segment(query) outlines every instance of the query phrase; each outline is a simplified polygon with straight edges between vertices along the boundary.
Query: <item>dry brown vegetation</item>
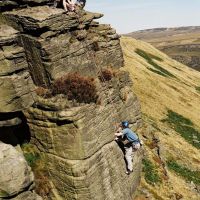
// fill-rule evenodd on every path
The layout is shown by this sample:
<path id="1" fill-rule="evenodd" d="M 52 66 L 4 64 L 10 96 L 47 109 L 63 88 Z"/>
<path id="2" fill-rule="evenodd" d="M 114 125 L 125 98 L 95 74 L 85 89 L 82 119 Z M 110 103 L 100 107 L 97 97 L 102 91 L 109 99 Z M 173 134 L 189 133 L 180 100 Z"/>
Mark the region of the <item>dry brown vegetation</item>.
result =
<path id="1" fill-rule="evenodd" d="M 52 89 L 52 95 L 63 94 L 65 94 L 69 100 L 75 100 L 80 103 L 87 103 L 96 102 L 97 98 L 96 89 L 95 83 L 93 78 L 81 76 L 80 74 L 76 73 L 71 73 L 73 74 L 68 74 L 56 80 L 55 81 L 52 86 L 51 91 Z"/>
<path id="2" fill-rule="evenodd" d="M 51 91 L 48 89 L 41 87 L 37 87 L 35 91 L 38 96 L 40 96 L 44 98 L 48 98 L 52 96 Z"/>
<path id="3" fill-rule="evenodd" d="M 112 69 L 103 69 L 99 74 L 99 76 L 98 77 L 101 82 L 108 81 L 109 81 L 114 77 L 116 76 L 116 72 Z"/>
<path id="4" fill-rule="evenodd" d="M 45 166 L 45 158 L 39 152 L 36 148 L 36 147 L 30 144 L 23 144 L 22 147 L 22 151 L 23 149 L 24 156 L 29 166 L 31 167 L 35 177 L 35 186 L 36 184 L 35 190 L 37 194 L 38 194 L 45 199 L 48 199 L 48 196 L 52 188 L 49 182 L 47 170 Z"/>

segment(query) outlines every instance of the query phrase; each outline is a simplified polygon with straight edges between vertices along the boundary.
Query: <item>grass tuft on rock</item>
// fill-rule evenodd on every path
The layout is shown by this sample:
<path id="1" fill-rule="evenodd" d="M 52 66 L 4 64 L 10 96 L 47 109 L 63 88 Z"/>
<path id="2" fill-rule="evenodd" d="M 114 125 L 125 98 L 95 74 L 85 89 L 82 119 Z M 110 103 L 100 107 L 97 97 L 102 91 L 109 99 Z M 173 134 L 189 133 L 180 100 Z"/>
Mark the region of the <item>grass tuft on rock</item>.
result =
<path id="1" fill-rule="evenodd" d="M 146 52 L 140 49 L 136 49 L 136 51 L 135 52 L 140 56 L 144 58 L 149 64 L 155 68 L 155 69 L 148 68 L 149 70 L 151 69 L 151 71 L 158 74 L 162 76 L 169 77 L 175 77 L 174 75 L 167 70 L 158 65 L 156 62 L 153 61 L 156 60 L 160 62 L 161 62 L 164 60 L 162 59 L 161 58 L 154 55 Z"/>
<path id="2" fill-rule="evenodd" d="M 36 151 L 34 146 L 30 144 L 26 143 L 28 144 L 23 144 L 22 147 L 23 153 L 24 151 L 24 156 L 28 164 L 31 168 L 34 168 L 35 167 L 37 162 L 40 158 L 40 156 L 38 152 Z"/>
<path id="3" fill-rule="evenodd" d="M 186 180 L 191 182 L 191 181 L 195 184 L 200 185 L 200 171 L 193 171 L 187 168 L 186 167 L 179 164 L 175 161 L 175 160 L 171 159 L 167 161 L 167 165 L 169 169 L 173 171 L 177 174 L 182 177 Z"/>
<path id="4" fill-rule="evenodd" d="M 165 122 L 167 122 L 171 127 L 172 128 L 181 135 L 184 139 L 197 148 L 200 149 L 200 132 L 193 127 L 194 126 L 193 122 L 189 119 L 188 119 L 181 115 L 171 110 L 168 110 L 167 118 L 160 121 Z"/>
<path id="5" fill-rule="evenodd" d="M 38 96 L 45 98 L 51 98 L 52 97 L 51 90 L 43 87 L 37 87 L 35 91 Z"/>
<path id="6" fill-rule="evenodd" d="M 35 189 L 36 193 L 43 197 L 44 197 L 45 200 L 46 198 L 49 194 L 51 190 L 51 186 L 49 182 L 48 171 L 46 167 L 45 159 L 35 146 L 31 144 L 27 143 L 21 146 L 25 158 L 30 167 L 31 167 L 35 177 L 35 181 L 36 185 Z"/>
<path id="7" fill-rule="evenodd" d="M 5 24 L 6 22 L 5 18 L 2 14 L 1 12 L 0 15 L 0 24 Z M 0 1 L 0 5 L 1 7 L 1 3 Z"/>
<path id="8" fill-rule="evenodd" d="M 27 162 L 30 167 L 34 167 L 38 159 L 40 159 L 40 158 L 39 154 L 29 153 L 25 153 L 24 156 Z"/>
<path id="9" fill-rule="evenodd" d="M 152 162 L 148 159 L 143 159 L 142 164 L 143 162 L 143 169 L 144 175 L 146 182 L 152 185 L 153 185 L 157 184 L 161 182 L 161 180 L 155 167 Z"/>

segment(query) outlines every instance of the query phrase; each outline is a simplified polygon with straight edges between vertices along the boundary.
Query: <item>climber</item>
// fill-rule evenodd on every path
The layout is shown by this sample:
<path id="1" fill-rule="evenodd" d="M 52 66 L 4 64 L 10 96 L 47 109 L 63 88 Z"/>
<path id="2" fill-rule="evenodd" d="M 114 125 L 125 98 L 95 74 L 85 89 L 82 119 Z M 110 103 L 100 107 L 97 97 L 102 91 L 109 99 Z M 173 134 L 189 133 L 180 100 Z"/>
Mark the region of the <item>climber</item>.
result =
<path id="1" fill-rule="evenodd" d="M 73 0 L 63 0 L 63 5 L 64 9 L 66 12 L 69 11 L 75 11 L 75 2 L 74 4 Z"/>
<path id="2" fill-rule="evenodd" d="M 54 0 L 53 4 L 53 8 L 61 7 L 60 6 L 61 0 Z"/>
<path id="3" fill-rule="evenodd" d="M 83 9 L 85 7 L 86 1 L 87 0 L 77 0 L 76 5 L 77 5 Z"/>
<path id="4" fill-rule="evenodd" d="M 63 7 L 66 12 L 70 11 L 74 11 L 75 9 L 75 2 L 74 4 L 73 0 L 54 0 L 54 4 L 53 7 L 55 8 L 60 7 L 60 5 L 61 3 Z"/>
<path id="5" fill-rule="evenodd" d="M 123 121 L 115 134 L 115 136 L 117 136 L 118 137 L 114 139 L 118 142 L 121 137 L 124 145 L 125 153 L 125 159 L 127 163 L 127 169 L 126 174 L 128 174 L 128 175 L 132 172 L 133 172 L 132 155 L 133 150 L 136 150 L 140 148 L 140 142 L 138 137 L 129 127 L 129 122 L 127 121 Z"/>

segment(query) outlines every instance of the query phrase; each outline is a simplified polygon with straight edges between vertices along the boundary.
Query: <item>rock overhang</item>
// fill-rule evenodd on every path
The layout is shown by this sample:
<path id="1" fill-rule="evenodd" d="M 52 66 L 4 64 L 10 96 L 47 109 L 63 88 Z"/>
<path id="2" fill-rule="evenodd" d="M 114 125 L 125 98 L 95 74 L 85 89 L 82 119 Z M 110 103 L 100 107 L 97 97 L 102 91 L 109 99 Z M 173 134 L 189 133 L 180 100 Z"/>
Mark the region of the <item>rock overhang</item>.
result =
<path id="1" fill-rule="evenodd" d="M 70 15 L 66 13 L 63 9 L 55 9 L 51 7 L 47 6 L 39 6 L 35 7 L 25 8 L 23 9 L 6 12 L 4 14 L 5 18 L 9 21 L 11 21 L 12 26 L 13 26 L 18 30 L 25 32 L 29 31 L 29 34 L 35 34 L 34 31 L 39 31 L 43 32 L 50 31 L 62 31 L 71 29 L 77 27 L 81 24 L 84 25 L 89 24 L 91 23 L 93 19 L 97 19 L 102 17 L 103 15 L 98 13 L 94 13 L 88 12 L 81 10 L 77 13 L 71 13 Z"/>
<path id="2" fill-rule="evenodd" d="M 0 5 L 0 11 L 5 11 L 19 8 L 24 7 L 31 6 L 35 6 L 48 4 L 52 4 L 52 0 L 1 0 Z"/>

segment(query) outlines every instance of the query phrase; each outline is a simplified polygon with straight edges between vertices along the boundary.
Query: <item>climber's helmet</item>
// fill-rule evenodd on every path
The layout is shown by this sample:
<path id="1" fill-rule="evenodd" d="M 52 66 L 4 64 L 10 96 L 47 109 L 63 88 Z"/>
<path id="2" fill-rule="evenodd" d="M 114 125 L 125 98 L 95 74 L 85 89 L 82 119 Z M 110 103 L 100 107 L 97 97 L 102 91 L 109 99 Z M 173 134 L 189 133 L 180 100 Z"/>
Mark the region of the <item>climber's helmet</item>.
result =
<path id="1" fill-rule="evenodd" d="M 127 121 L 123 121 L 121 124 L 122 128 L 128 128 L 129 126 L 129 122 Z"/>

